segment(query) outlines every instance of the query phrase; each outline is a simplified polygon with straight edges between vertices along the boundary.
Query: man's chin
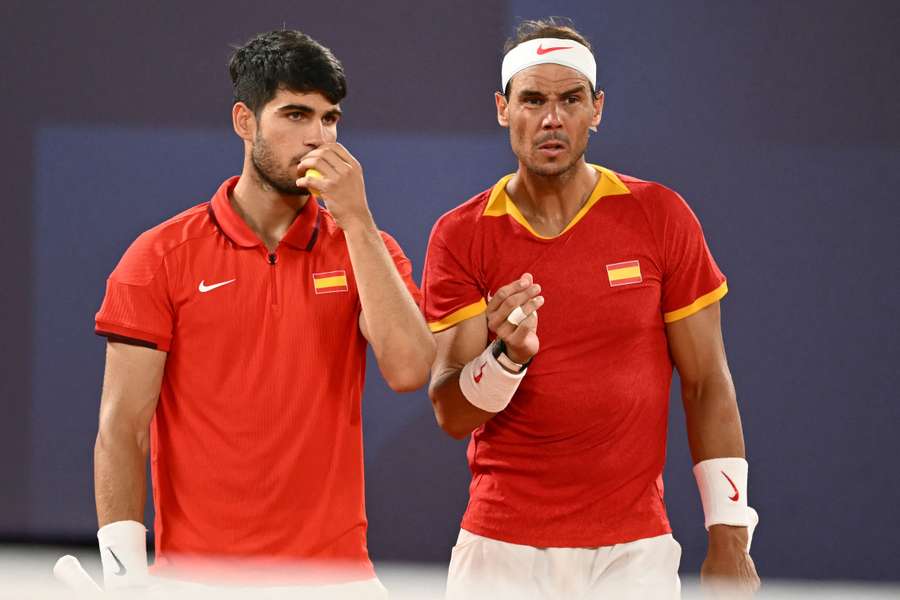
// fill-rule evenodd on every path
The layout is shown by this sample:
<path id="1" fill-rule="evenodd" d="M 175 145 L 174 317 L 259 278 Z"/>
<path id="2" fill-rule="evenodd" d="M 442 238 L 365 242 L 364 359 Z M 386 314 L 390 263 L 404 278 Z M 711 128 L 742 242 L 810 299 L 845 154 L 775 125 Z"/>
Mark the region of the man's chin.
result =
<path id="1" fill-rule="evenodd" d="M 567 172 L 573 167 L 574 163 L 565 162 L 556 160 L 546 160 L 544 161 L 536 161 L 526 165 L 526 168 L 534 174 L 545 177 L 552 177 L 561 175 Z"/>
<path id="2" fill-rule="evenodd" d="M 298 187 L 292 182 L 279 182 L 273 181 L 267 178 L 261 178 L 263 185 L 283 196 L 306 196 L 310 194 L 307 188 Z"/>

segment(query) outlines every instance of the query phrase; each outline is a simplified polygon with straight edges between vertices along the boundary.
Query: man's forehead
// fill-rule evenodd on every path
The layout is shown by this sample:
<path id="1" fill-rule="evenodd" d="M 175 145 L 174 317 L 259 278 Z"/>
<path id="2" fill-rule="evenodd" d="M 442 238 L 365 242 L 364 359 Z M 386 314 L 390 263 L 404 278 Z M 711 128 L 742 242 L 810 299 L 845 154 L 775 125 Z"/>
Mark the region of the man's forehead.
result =
<path id="1" fill-rule="evenodd" d="M 581 83 L 587 92 L 591 89 L 589 80 L 580 72 L 572 68 L 555 64 L 540 64 L 525 69 L 514 75 L 511 81 L 511 91 L 518 91 L 524 89 L 549 93 L 573 89 Z"/>

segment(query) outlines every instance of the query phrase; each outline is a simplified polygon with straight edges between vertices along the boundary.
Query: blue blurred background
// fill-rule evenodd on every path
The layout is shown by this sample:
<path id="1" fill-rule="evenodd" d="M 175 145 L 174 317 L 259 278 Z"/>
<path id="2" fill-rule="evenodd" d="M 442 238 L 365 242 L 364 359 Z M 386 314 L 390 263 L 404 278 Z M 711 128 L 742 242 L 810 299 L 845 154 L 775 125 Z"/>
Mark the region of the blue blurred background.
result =
<path id="1" fill-rule="evenodd" d="M 348 71 L 349 88 L 339 138 L 364 164 L 369 200 L 379 226 L 397 237 L 420 274 L 428 235 L 435 218 L 515 169 L 505 130 L 496 126 L 492 94 L 498 86 L 502 44 L 519 18 L 568 15 L 594 45 L 606 101 L 603 121 L 588 150 L 588 160 L 678 189 L 697 213 L 731 290 L 723 302 L 725 342 L 740 401 L 751 468 L 751 502 L 762 516 L 752 552 L 761 575 L 770 577 L 899 581 L 900 481 L 898 474 L 898 260 L 900 256 L 900 76 L 900 2 L 625 0 L 559 2 L 450 0 L 441 2 L 322 3 L 221 1 L 214 3 L 4 2 L 0 10 L 0 78 L 4 199 L 0 224 L 3 281 L 0 398 L 0 541 L 91 543 L 95 532 L 91 467 L 105 343 L 91 332 L 107 276 L 133 237 L 171 215 L 209 198 L 223 179 L 240 171 L 242 148 L 230 128 L 230 84 L 225 66 L 231 48 L 258 32 L 284 26 L 303 30 L 333 49 Z M 465 445 L 440 433 L 424 391 L 398 397 L 370 370 L 364 402 L 370 551 L 375 561 L 447 562 L 467 496 Z M 666 495 L 675 534 L 684 547 L 683 573 L 697 573 L 706 548 L 700 503 L 692 475 L 676 381 L 673 387 Z"/>

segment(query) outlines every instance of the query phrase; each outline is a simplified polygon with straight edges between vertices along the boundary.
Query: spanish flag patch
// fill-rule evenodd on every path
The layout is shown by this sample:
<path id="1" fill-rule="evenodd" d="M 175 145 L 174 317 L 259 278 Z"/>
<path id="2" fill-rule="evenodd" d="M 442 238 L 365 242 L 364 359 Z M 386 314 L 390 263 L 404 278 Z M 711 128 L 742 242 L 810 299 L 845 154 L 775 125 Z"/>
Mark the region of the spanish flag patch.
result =
<path id="1" fill-rule="evenodd" d="M 642 282 L 642 278 L 639 261 L 637 260 L 628 261 L 610 264 L 606 265 L 609 282 L 611 287 L 633 284 Z"/>
<path id="2" fill-rule="evenodd" d="M 332 271 L 319 273 L 313 273 L 313 280 L 314 290 L 316 294 L 322 294 L 342 292 L 348 292 L 348 284 L 345 270 Z"/>

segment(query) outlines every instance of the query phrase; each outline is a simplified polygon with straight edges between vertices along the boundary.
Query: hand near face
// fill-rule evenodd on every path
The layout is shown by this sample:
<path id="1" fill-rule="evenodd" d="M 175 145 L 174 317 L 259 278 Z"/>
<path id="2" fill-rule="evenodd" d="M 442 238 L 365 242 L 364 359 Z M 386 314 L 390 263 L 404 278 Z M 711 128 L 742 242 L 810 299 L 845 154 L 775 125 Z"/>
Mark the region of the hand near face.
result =
<path id="1" fill-rule="evenodd" d="M 362 168 L 359 162 L 339 142 L 325 143 L 306 154 L 297 167 L 296 186 L 315 190 L 316 194 L 323 199 L 338 225 L 346 231 L 357 227 L 371 225 L 372 219 L 367 203 Z M 321 174 L 321 178 L 306 177 L 307 169 L 314 169 Z"/>

